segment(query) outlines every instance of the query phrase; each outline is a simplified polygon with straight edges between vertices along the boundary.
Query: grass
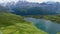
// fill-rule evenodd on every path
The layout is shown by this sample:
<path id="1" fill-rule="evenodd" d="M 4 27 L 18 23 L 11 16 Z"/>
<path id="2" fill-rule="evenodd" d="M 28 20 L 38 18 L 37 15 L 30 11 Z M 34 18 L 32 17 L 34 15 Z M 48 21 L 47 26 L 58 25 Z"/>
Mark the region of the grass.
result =
<path id="1" fill-rule="evenodd" d="M 47 34 L 47 33 L 35 27 L 32 23 L 28 22 L 25 21 L 22 16 L 15 15 L 10 13 L 0 13 L 0 32 L 1 30 L 0 34 L 2 33 L 3 34 Z"/>
<path id="2" fill-rule="evenodd" d="M 60 34 L 60 32 L 56 33 L 59 34 Z"/>

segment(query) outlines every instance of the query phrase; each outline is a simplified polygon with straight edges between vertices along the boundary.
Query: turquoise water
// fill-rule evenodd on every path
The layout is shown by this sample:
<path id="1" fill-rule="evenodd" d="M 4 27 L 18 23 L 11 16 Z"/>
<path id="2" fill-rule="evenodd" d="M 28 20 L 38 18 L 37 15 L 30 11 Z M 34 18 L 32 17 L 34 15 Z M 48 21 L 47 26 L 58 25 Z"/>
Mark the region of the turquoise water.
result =
<path id="1" fill-rule="evenodd" d="M 30 22 L 34 22 L 33 23 L 36 27 L 45 31 L 49 33 L 50 34 L 55 34 L 59 32 L 60 32 L 60 24 L 54 23 L 52 21 L 48 20 L 42 19 L 31 18 L 27 17 L 29 18 L 25 18 L 23 19 Z"/>

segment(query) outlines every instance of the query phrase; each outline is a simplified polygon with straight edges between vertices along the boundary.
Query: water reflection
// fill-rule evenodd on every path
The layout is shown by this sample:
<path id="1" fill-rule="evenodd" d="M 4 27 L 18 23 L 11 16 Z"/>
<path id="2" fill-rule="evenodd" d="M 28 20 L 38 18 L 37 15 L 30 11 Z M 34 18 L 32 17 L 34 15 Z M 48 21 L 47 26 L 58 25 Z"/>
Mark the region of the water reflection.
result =
<path id="1" fill-rule="evenodd" d="M 60 24 L 54 23 L 52 21 L 48 20 L 42 19 L 30 18 L 24 18 L 26 21 L 33 22 L 33 23 L 36 27 L 45 31 L 49 33 L 50 34 L 57 34 L 55 33 L 60 32 Z"/>

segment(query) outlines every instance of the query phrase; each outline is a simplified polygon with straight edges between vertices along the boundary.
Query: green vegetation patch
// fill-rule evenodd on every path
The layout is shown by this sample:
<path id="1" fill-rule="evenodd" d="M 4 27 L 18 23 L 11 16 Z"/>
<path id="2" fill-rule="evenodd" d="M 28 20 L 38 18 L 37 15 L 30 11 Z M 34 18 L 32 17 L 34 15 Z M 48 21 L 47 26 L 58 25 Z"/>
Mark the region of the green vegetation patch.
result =
<path id="1" fill-rule="evenodd" d="M 59 34 L 60 34 L 60 32 L 56 33 Z"/>
<path id="2" fill-rule="evenodd" d="M 24 19 L 23 21 L 23 17 L 9 13 L 0 13 L 0 32 L 1 30 L 0 34 L 2 33 L 3 34 L 47 34 L 47 33 L 35 27 L 32 23 L 28 22 L 27 23 Z"/>
<path id="3" fill-rule="evenodd" d="M 15 25 L 4 27 L 0 30 L 4 33 L 2 34 L 47 34 L 47 33 L 43 31 L 38 29 L 34 26 L 31 24 L 24 23 L 22 24 L 23 23 L 18 23 Z"/>

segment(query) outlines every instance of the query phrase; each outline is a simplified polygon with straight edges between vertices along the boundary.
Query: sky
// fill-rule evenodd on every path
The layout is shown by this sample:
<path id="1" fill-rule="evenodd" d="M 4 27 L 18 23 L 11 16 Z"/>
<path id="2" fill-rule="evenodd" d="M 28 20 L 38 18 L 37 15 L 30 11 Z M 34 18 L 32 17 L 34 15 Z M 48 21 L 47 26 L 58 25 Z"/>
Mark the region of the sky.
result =
<path id="1" fill-rule="evenodd" d="M 40 2 L 38 3 L 42 2 L 51 1 L 60 2 L 60 0 L 20 0 L 23 1 L 34 2 Z M 12 1 L 17 2 L 19 0 L 0 0 L 0 3 L 5 3 L 3 2 L 7 3 L 5 2 L 11 2 Z"/>
<path id="2" fill-rule="evenodd" d="M 19 0 L 0 0 L 0 3 L 5 3 L 13 1 L 16 2 Z"/>
<path id="3" fill-rule="evenodd" d="M 34 2 L 40 2 L 38 3 L 43 2 L 52 1 L 56 2 L 60 2 L 60 0 L 27 0 L 25 1 Z"/>

